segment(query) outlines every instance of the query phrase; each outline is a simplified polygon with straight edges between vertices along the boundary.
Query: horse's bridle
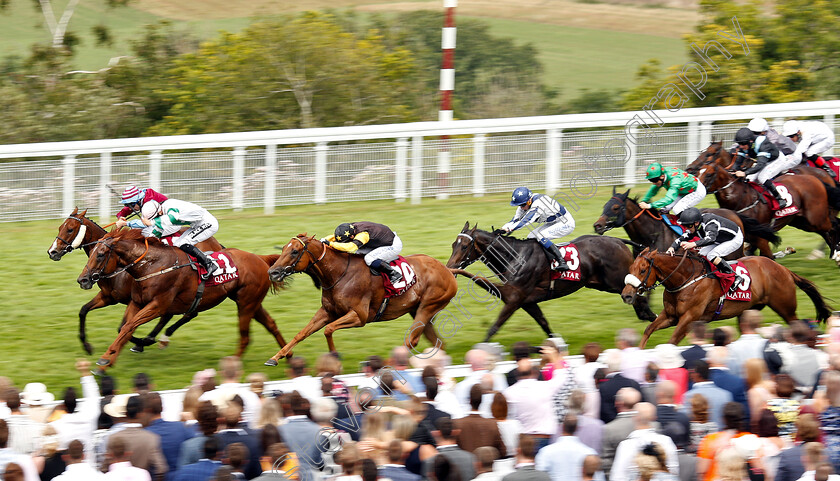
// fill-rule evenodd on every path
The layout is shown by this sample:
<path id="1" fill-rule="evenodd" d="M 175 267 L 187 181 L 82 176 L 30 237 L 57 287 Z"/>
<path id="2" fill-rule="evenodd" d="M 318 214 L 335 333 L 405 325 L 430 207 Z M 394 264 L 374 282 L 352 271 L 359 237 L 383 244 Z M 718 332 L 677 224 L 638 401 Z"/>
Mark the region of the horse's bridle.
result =
<path id="1" fill-rule="evenodd" d="M 657 217 L 650 209 L 641 209 L 639 213 L 634 216 L 629 220 L 624 221 L 621 225 L 614 225 L 620 219 L 626 219 L 626 198 L 622 199 L 617 193 L 610 198 L 617 200 L 620 206 L 619 215 L 615 216 L 614 220 L 607 216 L 606 231 L 616 228 L 622 228 L 637 220 L 642 214 L 646 212 L 653 218 L 657 220 L 661 220 L 661 216 Z"/>
<path id="2" fill-rule="evenodd" d="M 70 215 L 65 219 L 72 219 L 78 221 L 80 224 L 80 229 L 72 241 L 69 241 L 59 236 L 55 236 L 55 240 L 59 240 L 63 242 L 65 246 L 61 253 L 63 255 L 73 251 L 73 250 L 83 246 L 92 244 L 93 243 L 86 244 L 82 244 L 87 231 L 87 227 L 81 218 Z"/>
<path id="3" fill-rule="evenodd" d="M 310 251 L 308 249 L 307 243 L 303 241 L 298 237 L 294 237 L 293 239 L 301 243 L 303 250 L 299 251 L 297 256 L 290 265 L 284 266 L 281 272 L 283 272 L 284 276 L 289 276 L 295 273 L 295 267 L 302 258 L 305 253 L 309 254 L 313 261 L 313 262 L 307 265 L 301 272 L 306 271 L 322 260 L 325 256 L 327 250 L 327 246 L 323 246 L 322 254 L 316 259 L 315 255 Z M 334 288 L 338 283 L 348 272 L 351 256 L 348 255 L 347 263 L 344 271 L 332 285 L 328 287 L 322 287 L 323 290 L 328 290 Z"/>
<path id="4" fill-rule="evenodd" d="M 474 259 L 470 260 L 470 254 L 474 249 L 477 254 L 476 241 L 474 237 L 463 232 L 458 234 L 458 237 L 466 237 L 469 241 L 465 260 L 462 260 L 457 267 L 459 269 L 464 269 L 473 263 L 478 260 L 478 256 Z"/>
<path id="5" fill-rule="evenodd" d="M 651 291 L 660 286 L 664 286 L 664 283 L 673 275 L 677 272 L 687 257 L 690 251 L 685 250 L 678 265 L 669 274 L 659 281 L 655 282 L 649 287 L 646 286 L 647 280 L 655 268 L 660 274 L 664 274 L 660 267 L 656 266 L 652 257 L 643 256 L 648 261 L 650 265 L 644 278 L 636 289 L 636 295 L 644 295 L 646 292 Z M 695 272 L 694 264 L 692 262 L 692 273 L 688 278 L 688 280 L 678 287 L 671 289 L 665 287 L 665 292 L 673 293 L 681 291 L 709 275 L 708 273 L 702 276 L 694 278 Z"/>
<path id="6" fill-rule="evenodd" d="M 112 242 L 107 241 L 111 239 L 100 240 L 95 243 L 108 248 L 108 253 L 106 258 L 98 272 L 91 273 L 89 277 L 92 282 L 97 282 L 103 279 L 110 279 L 124 272 L 130 268 L 138 264 L 149 253 L 149 242 L 148 238 L 145 238 L 145 249 L 144 253 L 131 263 L 121 268 L 115 269 L 111 274 L 104 274 L 104 273 L 113 250 Z"/>

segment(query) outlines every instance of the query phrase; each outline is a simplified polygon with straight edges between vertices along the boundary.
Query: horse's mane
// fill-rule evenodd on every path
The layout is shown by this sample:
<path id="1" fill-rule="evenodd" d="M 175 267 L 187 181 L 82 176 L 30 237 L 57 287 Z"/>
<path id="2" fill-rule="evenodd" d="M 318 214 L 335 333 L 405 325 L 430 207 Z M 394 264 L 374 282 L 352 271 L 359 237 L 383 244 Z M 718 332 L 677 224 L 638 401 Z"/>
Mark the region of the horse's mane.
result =
<path id="1" fill-rule="evenodd" d="M 79 213 L 77 208 L 75 211 L 71 213 L 68 217 L 74 217 L 80 220 L 80 221 L 84 220 L 88 221 L 96 227 L 106 232 L 106 229 L 101 226 L 97 223 L 91 218 L 86 215 L 87 209 Z"/>
<path id="2" fill-rule="evenodd" d="M 502 235 L 501 237 L 509 241 L 516 243 L 538 243 L 537 239 L 521 239 L 514 237 L 510 235 Z M 476 228 L 475 227 L 474 232 L 480 232 L 489 236 L 493 236 L 496 235 L 492 232 Z"/>
<path id="3" fill-rule="evenodd" d="M 144 241 L 148 240 L 150 246 L 155 245 L 160 246 L 165 245 L 157 237 L 145 237 L 142 233 L 142 229 L 135 229 L 124 228 L 120 229 L 115 229 L 107 233 L 102 240 L 112 238 L 115 240 L 133 240 Z"/>

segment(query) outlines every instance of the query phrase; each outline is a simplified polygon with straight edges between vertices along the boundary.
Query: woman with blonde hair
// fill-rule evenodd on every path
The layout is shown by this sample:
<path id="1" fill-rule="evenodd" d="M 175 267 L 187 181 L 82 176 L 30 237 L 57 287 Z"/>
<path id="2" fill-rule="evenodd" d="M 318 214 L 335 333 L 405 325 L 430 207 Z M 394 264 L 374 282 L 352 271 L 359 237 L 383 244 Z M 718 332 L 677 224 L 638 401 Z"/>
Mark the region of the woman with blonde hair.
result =
<path id="1" fill-rule="evenodd" d="M 754 429 L 768 400 L 774 398 L 775 387 L 774 383 L 766 379 L 767 369 L 764 359 L 752 358 L 746 361 L 744 365 L 744 370 L 747 388 L 747 398 L 751 415 L 750 424 Z"/>
<path id="2" fill-rule="evenodd" d="M 635 459 L 635 466 L 638 470 L 638 481 L 676 481 L 676 477 L 668 471 L 665 459 L 666 459 L 664 450 L 658 443 L 651 443 L 644 446 Z"/>
<path id="3" fill-rule="evenodd" d="M 362 432 L 358 447 L 362 457 L 373 459 L 378 465 L 387 464 L 387 447 L 390 441 L 394 439 L 393 432 L 387 430 L 385 413 L 381 410 L 365 414 L 362 423 Z"/>
<path id="4" fill-rule="evenodd" d="M 282 409 L 279 402 L 276 398 L 271 397 L 264 399 L 259 411 L 256 426 L 257 429 L 262 429 L 268 426 L 278 426 L 283 416 Z"/>
<path id="5" fill-rule="evenodd" d="M 200 386 L 192 386 L 185 392 L 182 404 L 181 421 L 184 422 L 187 427 L 195 427 L 197 420 L 196 414 L 200 396 L 204 393 L 204 389 Z"/>
<path id="6" fill-rule="evenodd" d="M 737 449 L 733 448 L 728 448 L 720 451 L 716 457 L 716 463 L 717 467 L 715 481 L 749 481 L 749 476 L 746 467 L 747 461 Z"/>

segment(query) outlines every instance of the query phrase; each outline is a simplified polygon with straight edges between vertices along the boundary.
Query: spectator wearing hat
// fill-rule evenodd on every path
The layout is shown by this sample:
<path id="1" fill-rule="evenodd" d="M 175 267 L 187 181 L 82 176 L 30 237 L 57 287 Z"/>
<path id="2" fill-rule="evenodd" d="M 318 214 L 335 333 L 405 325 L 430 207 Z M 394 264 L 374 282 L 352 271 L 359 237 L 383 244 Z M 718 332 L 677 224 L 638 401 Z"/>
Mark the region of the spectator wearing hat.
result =
<path id="1" fill-rule="evenodd" d="M 85 447 L 81 441 L 77 440 L 73 440 L 69 444 L 66 454 L 62 456 L 67 466 L 64 472 L 52 479 L 55 481 L 101 481 L 104 477 L 103 473 L 99 472 L 89 463 L 85 462 Z"/>
<path id="2" fill-rule="evenodd" d="M 42 383 L 37 382 L 35 383 L 29 383 L 25 385 L 24 390 L 21 394 L 21 404 L 26 407 L 25 413 L 38 424 L 45 424 L 52 410 L 49 405 L 55 401 L 55 396 L 47 391 L 47 387 Z"/>
<path id="3" fill-rule="evenodd" d="M 126 451 L 131 453 L 129 457 L 131 465 L 148 471 L 156 479 L 164 479 L 168 470 L 168 466 L 161 450 L 161 441 L 160 436 L 144 429 L 140 421 L 140 416 L 143 411 L 142 397 L 138 395 L 127 397 L 123 416 L 125 420 L 121 430 L 109 436 L 108 444 L 119 441 L 125 444 Z"/>
<path id="4" fill-rule="evenodd" d="M 23 479 L 26 481 L 40 481 L 37 468 L 35 466 L 32 459 L 29 455 L 20 454 L 12 450 L 9 446 L 10 433 L 8 423 L 4 420 L 0 419 L 0 473 L 4 473 L 8 465 L 15 464 L 21 468 L 23 473 Z"/>
<path id="5" fill-rule="evenodd" d="M 45 425 L 32 419 L 21 410 L 22 396 L 16 388 L 9 388 L 5 394 L 5 402 L 11 413 L 6 420 L 10 434 L 9 439 L 9 448 L 18 454 L 31 455 L 38 451 L 41 445 L 41 435 L 44 429 Z M 31 383 L 26 385 L 29 390 L 28 403 L 45 401 L 54 396 L 45 392 L 45 386 L 39 396 L 34 393 L 41 388 L 31 386 L 35 383 Z"/>
<path id="6" fill-rule="evenodd" d="M 659 368 L 658 377 L 660 381 L 668 380 L 674 382 L 674 402 L 677 404 L 682 404 L 683 397 L 688 388 L 688 372 L 684 367 L 685 361 L 680 354 L 679 348 L 672 344 L 661 344 L 655 347 L 656 364 Z"/>

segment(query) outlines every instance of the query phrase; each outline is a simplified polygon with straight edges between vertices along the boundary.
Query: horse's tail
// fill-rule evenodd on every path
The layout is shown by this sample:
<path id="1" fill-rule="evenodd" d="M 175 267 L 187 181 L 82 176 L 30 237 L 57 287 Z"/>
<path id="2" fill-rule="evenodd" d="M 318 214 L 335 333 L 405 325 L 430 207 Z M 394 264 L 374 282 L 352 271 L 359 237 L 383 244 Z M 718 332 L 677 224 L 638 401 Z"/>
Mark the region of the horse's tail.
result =
<path id="1" fill-rule="evenodd" d="M 769 241 L 774 246 L 778 246 L 781 242 L 780 236 L 767 224 L 762 224 L 757 220 L 739 213 L 736 213 L 740 219 L 744 226 L 745 234 L 749 234 Z"/>
<path id="2" fill-rule="evenodd" d="M 461 269 L 449 268 L 449 271 L 454 275 L 463 275 L 485 290 L 492 295 L 501 299 L 501 289 L 504 285 L 495 283 L 483 276 L 471 273 L 465 270 Z"/>
<path id="3" fill-rule="evenodd" d="M 814 304 L 817 310 L 817 319 L 820 321 L 825 321 L 830 315 L 830 308 L 825 302 L 816 285 L 810 281 L 796 274 L 791 271 L 791 275 L 793 276 L 795 284 L 808 295 Z"/>
<path id="4" fill-rule="evenodd" d="M 830 186 L 824 182 L 823 184 L 826 190 L 828 203 L 830 207 L 840 210 L 840 187 L 834 186 Z"/>

